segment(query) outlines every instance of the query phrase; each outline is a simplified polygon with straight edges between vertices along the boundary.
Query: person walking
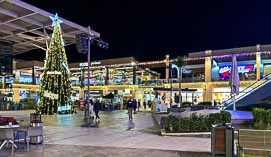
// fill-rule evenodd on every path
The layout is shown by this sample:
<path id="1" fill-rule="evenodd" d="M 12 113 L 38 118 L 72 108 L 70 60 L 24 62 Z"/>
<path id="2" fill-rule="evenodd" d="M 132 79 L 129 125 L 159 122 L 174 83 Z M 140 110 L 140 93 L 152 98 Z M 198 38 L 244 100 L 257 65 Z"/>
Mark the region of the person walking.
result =
<path id="1" fill-rule="evenodd" d="M 143 101 L 144 110 L 146 111 L 146 109 L 147 105 L 145 101 Z"/>
<path id="2" fill-rule="evenodd" d="M 93 107 L 94 107 L 94 103 L 92 99 L 90 99 L 89 102 L 89 107 L 88 105 L 89 109 L 88 112 L 89 110 L 89 116 L 92 117 Z"/>
<path id="3" fill-rule="evenodd" d="M 141 102 L 140 104 L 140 99 L 138 99 L 138 103 L 137 108 L 138 108 L 138 112 L 140 112 Z"/>
<path id="4" fill-rule="evenodd" d="M 96 120 L 100 120 L 99 113 L 100 108 L 100 104 L 99 100 L 97 100 L 94 105 L 95 119 Z"/>
<path id="5" fill-rule="evenodd" d="M 137 103 L 136 99 L 133 99 L 133 104 L 134 114 L 136 114 L 137 104 Z"/>
<path id="6" fill-rule="evenodd" d="M 150 99 L 148 102 L 148 106 L 151 110 L 152 104 L 151 100 Z"/>
<path id="7" fill-rule="evenodd" d="M 133 102 L 131 97 L 127 102 L 127 106 L 128 110 L 129 119 L 131 122 L 132 118 L 133 106 Z"/>

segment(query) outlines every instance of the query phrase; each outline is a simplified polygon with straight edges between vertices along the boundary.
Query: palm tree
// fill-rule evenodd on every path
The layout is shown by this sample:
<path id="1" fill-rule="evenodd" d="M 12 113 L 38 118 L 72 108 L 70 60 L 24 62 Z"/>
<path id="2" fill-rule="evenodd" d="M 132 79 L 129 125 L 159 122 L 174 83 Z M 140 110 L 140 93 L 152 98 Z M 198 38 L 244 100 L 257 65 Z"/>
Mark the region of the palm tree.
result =
<path id="1" fill-rule="evenodd" d="M 182 89 L 181 85 L 182 79 L 182 72 L 183 68 L 186 64 L 186 59 L 185 61 L 186 56 L 180 57 L 182 56 L 178 56 L 176 60 L 175 59 L 174 64 L 178 66 L 179 70 L 179 81 L 178 79 L 179 85 L 179 97 L 180 107 L 182 104 L 182 95 L 181 97 L 182 93 Z"/>

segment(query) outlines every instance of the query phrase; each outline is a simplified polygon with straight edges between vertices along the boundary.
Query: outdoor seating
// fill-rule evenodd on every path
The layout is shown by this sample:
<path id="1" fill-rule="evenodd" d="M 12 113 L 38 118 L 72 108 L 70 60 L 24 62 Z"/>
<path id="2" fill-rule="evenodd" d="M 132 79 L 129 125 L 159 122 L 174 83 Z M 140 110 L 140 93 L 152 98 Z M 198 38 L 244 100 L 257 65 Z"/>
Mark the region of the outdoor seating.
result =
<path id="1" fill-rule="evenodd" d="M 27 132 L 27 137 L 31 138 L 32 137 L 40 137 L 38 136 L 42 137 L 43 140 L 43 131 L 42 126 L 39 127 L 28 127 Z"/>
<path id="2" fill-rule="evenodd" d="M 237 152 L 239 157 L 255 156 L 259 157 L 263 157 L 270 156 L 271 154 L 271 130 L 260 130 L 244 129 L 240 129 L 239 132 L 237 147 Z"/>
<path id="3" fill-rule="evenodd" d="M 18 149 L 20 145 L 19 144 L 21 143 L 26 144 L 26 147 L 23 148 L 28 152 L 29 152 L 29 145 L 30 139 L 27 134 L 27 131 L 23 130 L 18 130 L 17 132 L 16 130 L 16 135 L 14 141 L 17 145 L 18 142 Z"/>
<path id="4" fill-rule="evenodd" d="M 13 143 L 12 139 L 13 141 L 13 136 L 14 136 L 12 131 L 5 129 L 1 129 L 0 132 L 0 142 L 1 140 L 0 150 L 6 145 L 9 143 Z M 16 145 L 15 148 L 17 147 Z"/>

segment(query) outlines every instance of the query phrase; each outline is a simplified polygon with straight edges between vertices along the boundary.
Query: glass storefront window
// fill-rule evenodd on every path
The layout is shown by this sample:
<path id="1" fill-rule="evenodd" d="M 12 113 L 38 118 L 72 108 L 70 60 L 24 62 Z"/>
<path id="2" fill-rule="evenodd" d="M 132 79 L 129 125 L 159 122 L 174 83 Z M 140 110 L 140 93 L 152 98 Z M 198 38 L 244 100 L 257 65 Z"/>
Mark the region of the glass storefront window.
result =
<path id="1" fill-rule="evenodd" d="M 204 73 L 205 70 L 203 66 L 202 68 L 187 69 L 183 69 L 183 73 L 182 73 L 183 75 L 182 82 L 204 82 L 205 78 L 205 73 L 204 75 L 205 71 Z"/>
<path id="2" fill-rule="evenodd" d="M 216 101 L 219 105 L 219 103 L 222 104 L 223 102 L 224 101 L 230 98 L 231 98 L 231 91 L 230 87 L 221 87 L 219 88 L 213 88 L 213 101 Z M 241 93 L 243 89 L 244 91 L 245 87 L 240 87 L 239 89 L 240 93 L 238 94 L 242 95 L 242 93 Z"/>

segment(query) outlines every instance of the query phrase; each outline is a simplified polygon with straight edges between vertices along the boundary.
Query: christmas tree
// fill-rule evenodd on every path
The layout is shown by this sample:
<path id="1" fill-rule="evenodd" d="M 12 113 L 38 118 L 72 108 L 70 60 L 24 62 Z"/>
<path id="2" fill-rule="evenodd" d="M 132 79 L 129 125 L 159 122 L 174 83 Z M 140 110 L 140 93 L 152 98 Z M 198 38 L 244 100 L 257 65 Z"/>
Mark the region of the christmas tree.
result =
<path id="1" fill-rule="evenodd" d="M 50 42 L 49 48 L 47 52 L 44 68 L 41 81 L 40 94 L 40 99 L 38 104 L 37 111 L 43 114 L 51 114 L 58 113 L 60 109 L 64 109 L 70 113 L 72 110 L 70 102 L 71 90 L 71 84 L 69 78 L 70 73 L 69 71 L 66 54 L 64 46 L 64 42 L 62 36 L 60 24 L 62 21 L 58 17 L 56 13 L 55 17 L 50 17 L 53 22 L 52 26 L 54 27 L 52 36 Z"/>

